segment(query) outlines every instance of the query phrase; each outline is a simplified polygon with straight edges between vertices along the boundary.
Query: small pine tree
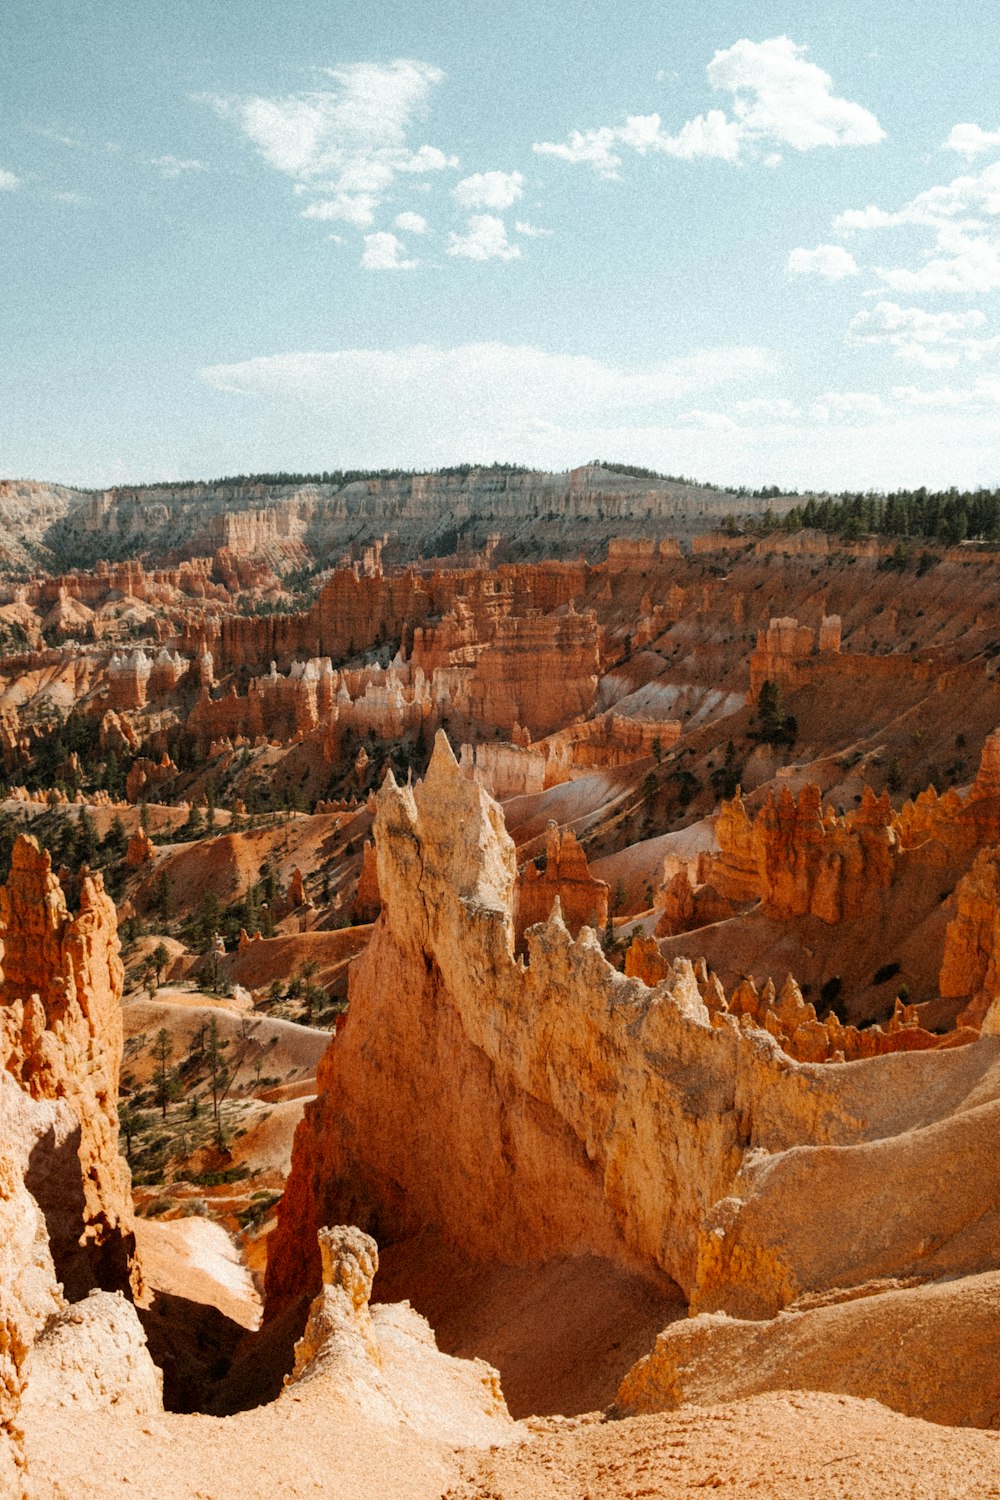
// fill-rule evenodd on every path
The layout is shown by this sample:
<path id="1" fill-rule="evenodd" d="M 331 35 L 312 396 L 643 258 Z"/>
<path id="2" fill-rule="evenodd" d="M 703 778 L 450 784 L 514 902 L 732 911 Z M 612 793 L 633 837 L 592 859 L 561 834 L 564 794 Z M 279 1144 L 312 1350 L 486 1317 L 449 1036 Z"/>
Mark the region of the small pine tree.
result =
<path id="1" fill-rule="evenodd" d="M 161 1109 L 162 1117 L 166 1119 L 168 1103 L 175 1094 L 174 1082 L 169 1067 L 169 1062 L 173 1052 L 173 1042 L 166 1028 L 160 1028 L 154 1041 L 153 1054 L 155 1061 L 154 1081 L 156 1102 Z"/>

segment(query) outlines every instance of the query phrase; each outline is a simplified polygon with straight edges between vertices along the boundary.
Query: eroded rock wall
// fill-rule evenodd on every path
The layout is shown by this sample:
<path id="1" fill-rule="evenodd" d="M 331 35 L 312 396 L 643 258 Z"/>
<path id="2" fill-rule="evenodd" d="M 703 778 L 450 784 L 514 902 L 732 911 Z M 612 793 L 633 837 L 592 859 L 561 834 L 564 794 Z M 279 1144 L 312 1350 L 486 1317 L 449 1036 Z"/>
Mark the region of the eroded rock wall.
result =
<path id="1" fill-rule="evenodd" d="M 115 910 L 99 875 L 82 880 L 79 913 L 71 915 L 48 856 L 31 837 L 20 836 L 15 844 L 10 879 L 0 890 L 0 931 L 3 941 L 3 979 L 0 988 L 0 1065 L 31 1099 L 57 1101 L 71 1116 L 52 1136 L 49 1152 L 40 1150 L 29 1165 L 28 1184 L 44 1212 L 57 1272 L 71 1300 L 92 1289 L 125 1290 L 137 1280 L 129 1173 L 118 1151 L 117 1091 L 122 1048 L 121 998 L 123 983 Z"/>

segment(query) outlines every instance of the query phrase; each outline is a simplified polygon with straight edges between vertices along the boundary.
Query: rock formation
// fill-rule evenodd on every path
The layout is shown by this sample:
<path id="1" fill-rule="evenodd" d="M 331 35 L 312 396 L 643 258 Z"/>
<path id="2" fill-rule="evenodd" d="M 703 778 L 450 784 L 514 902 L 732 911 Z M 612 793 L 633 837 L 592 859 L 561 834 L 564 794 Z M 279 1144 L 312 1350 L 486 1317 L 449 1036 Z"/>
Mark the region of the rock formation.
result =
<path id="1" fill-rule="evenodd" d="M 716 827 L 721 854 L 706 859 L 700 872 L 722 896 L 737 902 L 761 899 L 767 914 L 780 920 L 812 914 L 831 924 L 862 915 L 873 891 L 886 888 L 891 882 L 899 845 L 888 795 L 878 800 L 867 786 L 859 810 L 842 817 L 823 809 L 819 787 L 807 784 L 796 799 L 786 786 L 776 798 L 771 793 L 752 823 L 739 796 L 722 806 Z"/>
<path id="2" fill-rule="evenodd" d="M 0 1492 L 14 1496 L 23 1491 L 23 1460 L 17 1421 L 31 1348 L 40 1331 L 65 1312 L 64 1295 L 74 1302 L 93 1288 L 128 1290 L 138 1284 L 128 1171 L 117 1150 L 117 1087 L 122 1045 L 120 1003 L 122 984 L 114 909 L 98 876 L 82 880 L 79 915 L 71 917 L 47 857 L 32 839 L 21 836 L 14 845 L 11 877 L 0 890 L 0 929 L 4 946 L 0 1009 Z M 122 1317 L 131 1321 L 137 1341 L 143 1340 L 130 1308 Z"/>
<path id="3" fill-rule="evenodd" d="M 290 1380 L 294 1381 L 318 1374 L 325 1361 L 344 1363 L 355 1359 L 378 1366 L 382 1362 L 373 1331 L 369 1305 L 374 1277 L 378 1269 L 378 1250 L 374 1240 L 355 1227 L 320 1228 L 318 1236 L 322 1273 L 322 1288 L 312 1305 L 306 1327 L 295 1348 L 295 1364 Z"/>
<path id="4" fill-rule="evenodd" d="M 789 686 L 799 680 L 798 667 L 815 653 L 839 652 L 841 648 L 841 621 L 839 616 L 824 616 L 817 631 L 801 625 L 794 617 L 772 618 L 767 627 L 758 632 L 756 646 L 750 660 L 750 689 L 752 698 L 757 698 L 762 684 L 767 680 Z"/>
<path id="5" fill-rule="evenodd" d="M 841 1068 L 794 1062 L 767 1032 L 707 1004 L 708 986 L 687 960 L 676 960 L 655 987 L 613 970 L 586 928 L 575 942 L 558 913 L 526 934 L 527 958 L 515 960 L 512 908 L 516 864 L 498 806 L 462 774 L 441 735 L 425 780 L 414 791 L 387 779 L 378 797 L 375 832 L 383 910 L 366 953 L 353 966 L 348 1019 L 319 1066 L 319 1094 L 296 1133 L 292 1171 L 268 1253 L 267 1316 L 319 1284 L 318 1228 L 339 1218 L 377 1229 L 383 1245 L 433 1225 L 467 1254 L 514 1263 L 588 1251 L 625 1263 L 645 1262 L 670 1274 L 698 1308 L 763 1317 L 808 1292 L 891 1275 L 966 1273 L 993 1265 L 1000 1186 L 981 1121 L 957 1108 L 977 1079 L 990 1078 L 1000 1041 L 985 1037 L 970 1046 L 871 1057 Z M 934 1237 L 941 1209 L 931 1193 L 937 1151 L 970 1150 L 975 1160 L 948 1209 L 957 1231 L 943 1243 Z M 888 1242 L 867 1213 L 876 1182 L 895 1231 Z M 1000 1111 L 1000 1085 L 983 1086 L 984 1109 Z"/>
<path id="6" fill-rule="evenodd" d="M 0 934 L 3 940 L 3 980 L 0 991 L 0 1058 L 6 1071 L 33 1100 L 58 1100 L 66 1113 L 44 1171 L 28 1180 L 45 1215 L 55 1268 L 69 1298 L 76 1300 L 94 1286 L 106 1290 L 127 1289 L 136 1279 L 129 1173 L 118 1151 L 117 1091 L 122 1044 L 120 1005 L 123 984 L 115 910 L 99 875 L 81 881 L 79 914 L 71 915 L 48 856 L 33 839 L 21 835 L 15 844 L 10 879 L 0 890 Z"/>
<path id="7" fill-rule="evenodd" d="M 138 868 L 150 862 L 155 854 L 155 846 L 147 833 L 140 826 L 131 837 L 126 850 L 125 863 L 131 868 Z"/>
<path id="8" fill-rule="evenodd" d="M 522 947 L 525 930 L 530 926 L 548 921 L 558 900 L 561 917 L 571 934 L 576 938 L 584 926 L 601 930 L 607 922 L 610 892 L 607 883 L 593 878 L 590 874 L 585 853 L 571 830 L 561 831 L 553 821 L 547 827 L 542 869 L 535 861 L 529 861 L 519 876 L 515 888 L 515 939 L 518 950 Z"/>
<path id="9" fill-rule="evenodd" d="M 377 864 L 374 847 L 369 839 L 363 844 L 363 856 L 353 908 L 354 922 L 359 923 L 367 923 L 375 921 L 381 909 L 381 899 L 378 882 Z"/>
<path id="10" fill-rule="evenodd" d="M 980 1025 L 991 1003 L 1000 995 L 1000 850 L 991 848 L 980 851 L 968 873 L 959 882 L 955 893 L 956 915 L 947 928 L 939 985 L 941 996 L 966 998 L 968 1003 L 960 1019 Z"/>
<path id="11" fill-rule="evenodd" d="M 305 1329 L 296 1346 L 294 1370 L 287 1378 L 283 1401 L 302 1399 L 302 1390 L 326 1382 L 339 1405 L 350 1400 L 367 1420 L 412 1429 L 424 1437 L 439 1434 L 450 1442 L 499 1445 L 515 1440 L 515 1432 L 502 1394 L 497 1371 L 482 1360 L 456 1360 L 440 1353 L 427 1322 L 406 1303 L 369 1307 L 379 1259 L 375 1240 L 352 1225 L 319 1229 L 318 1238 L 322 1272 L 321 1289 L 311 1305 Z"/>
<path id="12" fill-rule="evenodd" d="M 901 1284 L 851 1302 L 840 1300 L 783 1313 L 780 1318 L 762 1322 L 709 1313 L 674 1323 L 659 1335 L 654 1350 L 630 1370 L 617 1395 L 616 1414 L 666 1410 L 684 1404 L 702 1407 L 746 1398 L 764 1391 L 813 1390 L 838 1392 L 874 1401 L 929 1422 L 962 1426 L 994 1427 L 1000 1397 L 1000 1363 L 995 1359 L 996 1299 L 1000 1292 L 1000 1275 L 993 1273 L 923 1286 Z"/>

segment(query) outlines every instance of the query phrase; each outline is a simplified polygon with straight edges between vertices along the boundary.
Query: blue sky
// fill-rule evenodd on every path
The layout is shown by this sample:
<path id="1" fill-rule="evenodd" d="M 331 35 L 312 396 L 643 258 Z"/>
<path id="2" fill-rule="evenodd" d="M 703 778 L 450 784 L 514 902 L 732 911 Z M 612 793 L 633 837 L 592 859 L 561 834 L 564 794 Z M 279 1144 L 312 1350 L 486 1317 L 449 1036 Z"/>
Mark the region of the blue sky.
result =
<path id="1" fill-rule="evenodd" d="M 907 4 L 619 3 L 350 0 L 5 0 L 0 22 L 0 475 L 95 485 L 262 470 L 434 465 L 500 459 L 561 468 L 602 456 L 721 482 L 825 488 L 1000 484 L 1000 15 L 977 0 Z"/>

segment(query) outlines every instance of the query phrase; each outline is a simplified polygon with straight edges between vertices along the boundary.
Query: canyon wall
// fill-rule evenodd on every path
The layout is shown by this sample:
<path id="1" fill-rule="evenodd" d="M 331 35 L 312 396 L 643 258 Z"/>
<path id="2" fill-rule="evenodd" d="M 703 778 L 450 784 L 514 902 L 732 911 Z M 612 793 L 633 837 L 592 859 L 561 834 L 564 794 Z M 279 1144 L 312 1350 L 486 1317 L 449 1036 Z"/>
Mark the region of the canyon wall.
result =
<path id="1" fill-rule="evenodd" d="M 252 479 L 203 483 L 120 487 L 102 492 L 84 492 L 51 485 L 5 481 L 0 484 L 0 504 L 9 526 L 8 550 L 13 562 L 25 564 L 46 553 L 84 566 L 137 554 L 194 556 L 220 547 L 259 548 L 280 562 L 294 561 L 295 549 L 303 547 L 324 562 L 336 562 L 344 551 L 358 552 L 392 532 L 398 561 L 484 547 L 498 531 L 514 555 L 531 555 L 542 538 L 548 555 L 567 557 L 602 551 L 610 538 L 623 537 L 640 543 L 650 529 L 690 535 L 717 525 L 736 503 L 731 493 L 684 481 L 626 474 L 590 465 L 560 473 L 473 467 L 449 473 L 362 478 L 349 482 L 264 483 Z M 795 497 L 777 497 L 767 502 L 777 513 L 797 503 Z M 754 506 L 750 497 L 740 497 L 743 509 Z"/>

